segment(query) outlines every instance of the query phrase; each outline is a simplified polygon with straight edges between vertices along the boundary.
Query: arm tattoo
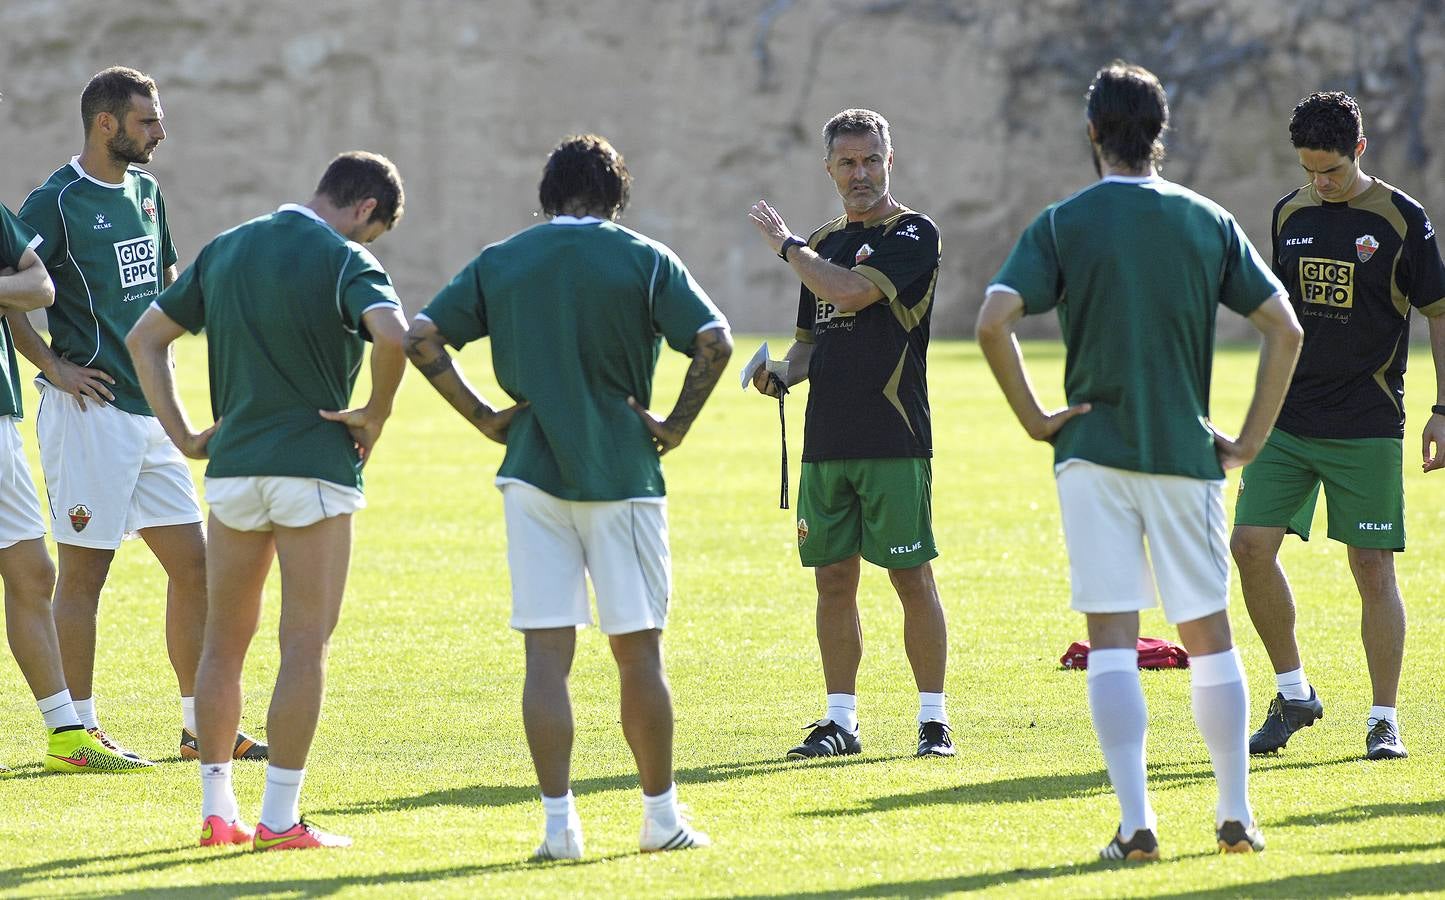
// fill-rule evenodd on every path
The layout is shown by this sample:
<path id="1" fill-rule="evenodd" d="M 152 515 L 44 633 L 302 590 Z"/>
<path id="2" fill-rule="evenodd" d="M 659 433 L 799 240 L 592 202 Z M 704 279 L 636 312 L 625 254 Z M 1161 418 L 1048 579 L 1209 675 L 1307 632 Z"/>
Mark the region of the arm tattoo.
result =
<path id="1" fill-rule="evenodd" d="M 452 369 L 453 362 L 449 354 L 444 351 L 435 359 L 429 362 L 416 364 L 418 369 L 429 380 Z"/>
<path id="2" fill-rule="evenodd" d="M 731 355 L 731 342 L 726 332 L 720 329 L 712 329 L 700 333 L 697 337 L 692 361 L 685 376 L 678 400 L 668 418 L 668 426 L 687 431 L 713 390 Z"/>

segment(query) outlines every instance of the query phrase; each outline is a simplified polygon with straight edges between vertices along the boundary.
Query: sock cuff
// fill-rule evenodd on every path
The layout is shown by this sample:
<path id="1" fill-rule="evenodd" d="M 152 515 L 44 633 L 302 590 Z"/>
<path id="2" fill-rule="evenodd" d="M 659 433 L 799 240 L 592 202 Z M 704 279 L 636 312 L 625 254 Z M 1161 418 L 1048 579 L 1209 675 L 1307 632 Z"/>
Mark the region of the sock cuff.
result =
<path id="1" fill-rule="evenodd" d="M 203 780 L 208 779 L 230 779 L 232 770 L 232 764 L 229 760 L 222 763 L 209 763 L 203 762 L 199 763 L 200 773 Z"/>
<path id="2" fill-rule="evenodd" d="M 281 785 L 300 785 L 304 779 L 305 769 L 288 769 L 268 764 L 266 772 L 266 782 Z"/>
<path id="3" fill-rule="evenodd" d="M 1089 679 L 1115 672 L 1138 672 L 1138 652 L 1136 648 L 1102 648 L 1100 649 L 1091 649 L 1088 656 L 1086 673 Z"/>
<path id="4" fill-rule="evenodd" d="M 830 693 L 826 695 L 826 704 L 830 707 L 837 707 L 855 710 L 857 705 L 856 694 L 836 693 Z"/>
<path id="5" fill-rule="evenodd" d="M 676 786 L 674 781 L 666 791 L 658 795 L 651 795 L 643 794 L 643 801 L 644 809 L 650 811 L 661 811 L 672 807 L 676 802 Z"/>
<path id="6" fill-rule="evenodd" d="M 42 713 L 48 713 L 64 707 L 73 703 L 69 689 L 65 689 L 48 697 L 38 699 L 37 702 L 39 708 Z"/>
<path id="7" fill-rule="evenodd" d="M 1232 646 L 1229 650 L 1191 657 L 1190 664 L 1193 685 L 1197 687 L 1209 687 L 1244 682 L 1244 675 L 1237 649 Z"/>

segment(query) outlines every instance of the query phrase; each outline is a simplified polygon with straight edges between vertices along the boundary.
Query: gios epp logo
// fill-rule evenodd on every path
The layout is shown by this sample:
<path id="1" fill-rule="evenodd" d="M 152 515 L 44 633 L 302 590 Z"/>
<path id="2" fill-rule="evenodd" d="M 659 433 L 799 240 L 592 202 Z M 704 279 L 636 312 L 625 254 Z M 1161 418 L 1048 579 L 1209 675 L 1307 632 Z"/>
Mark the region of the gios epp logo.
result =
<path id="1" fill-rule="evenodd" d="M 73 529 L 77 533 L 83 531 L 90 521 L 92 517 L 92 513 L 86 505 L 78 504 L 68 510 L 69 519 Z"/>
<path id="2" fill-rule="evenodd" d="M 152 235 L 114 243 L 122 289 L 128 289 L 141 284 L 152 284 L 156 282 L 158 273 L 157 264 L 156 240 Z"/>
<path id="3" fill-rule="evenodd" d="M 799 546 L 804 545 L 809 533 L 809 526 L 805 519 L 799 517 L 797 524 L 797 537 Z"/>
<path id="4" fill-rule="evenodd" d="M 1356 238 L 1354 244 L 1358 258 L 1361 263 L 1367 262 L 1375 253 L 1379 247 L 1379 242 L 1371 234 L 1366 234 Z"/>
<path id="5" fill-rule="evenodd" d="M 1353 305 L 1354 269 L 1356 263 L 1327 259 L 1301 257 L 1299 261 L 1299 277 L 1301 297 L 1305 303 L 1323 305 L 1333 308 L 1350 309 Z"/>

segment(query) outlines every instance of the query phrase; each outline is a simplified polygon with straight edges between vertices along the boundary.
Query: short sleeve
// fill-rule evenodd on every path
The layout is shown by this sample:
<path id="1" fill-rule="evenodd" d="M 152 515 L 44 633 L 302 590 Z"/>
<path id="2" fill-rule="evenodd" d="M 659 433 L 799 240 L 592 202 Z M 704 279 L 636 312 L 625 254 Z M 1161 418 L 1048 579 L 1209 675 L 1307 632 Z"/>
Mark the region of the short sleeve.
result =
<path id="1" fill-rule="evenodd" d="M 923 215 L 904 215 L 896 225 L 881 238 L 868 256 L 853 267 L 853 271 L 864 276 L 881 291 L 889 303 L 895 302 L 919 278 L 931 278 L 941 259 L 941 243 L 938 231 L 933 222 Z M 927 292 L 920 291 L 909 294 L 915 303 L 923 300 Z"/>
<path id="2" fill-rule="evenodd" d="M 1002 267 L 989 283 L 1016 291 L 1023 300 L 1025 314 L 1041 314 L 1057 306 L 1062 295 L 1063 281 L 1053 234 L 1051 207 L 1039 215 L 1022 234 Z"/>
<path id="3" fill-rule="evenodd" d="M 799 342 L 811 344 L 815 342 L 814 331 L 816 323 L 817 307 L 817 299 L 815 294 L 805 286 L 801 286 L 800 293 L 795 339 Z"/>
<path id="4" fill-rule="evenodd" d="M 1237 221 L 1226 215 L 1223 222 L 1225 229 L 1225 256 L 1219 302 L 1240 315 L 1249 315 L 1273 295 L 1287 293 L 1285 288 L 1243 232 Z"/>
<path id="5" fill-rule="evenodd" d="M 39 246 L 39 237 L 36 232 L 10 212 L 8 208 L 0 204 L 0 267 L 14 268 L 18 266 L 25 251 L 34 245 Z"/>
<path id="6" fill-rule="evenodd" d="M 184 270 L 174 282 L 163 290 L 154 302 L 161 311 L 192 334 L 199 333 L 205 325 L 205 306 L 201 272 L 206 253 L 204 247 L 195 262 Z"/>
<path id="7" fill-rule="evenodd" d="M 65 260 L 66 246 L 59 208 L 54 193 L 43 187 L 32 192 L 19 211 L 19 218 L 31 229 L 41 236 L 43 243 L 35 250 L 48 269 L 54 270 Z"/>
<path id="8" fill-rule="evenodd" d="M 674 350 L 684 353 L 691 352 L 696 334 L 705 327 L 714 323 L 726 326 L 726 319 L 679 259 L 666 247 L 653 247 L 658 256 L 656 272 L 649 289 L 653 323 L 656 330 Z"/>
<path id="9" fill-rule="evenodd" d="M 488 332 L 480 280 L 482 257 L 479 257 L 463 269 L 434 297 L 421 313 L 433 322 L 452 347 L 459 350 L 467 344 L 486 336 Z"/>
<path id="10" fill-rule="evenodd" d="M 168 225 L 168 219 L 165 209 L 165 203 L 161 194 L 157 191 L 156 200 L 158 211 L 159 236 L 162 265 L 164 269 L 176 264 L 178 260 L 178 254 L 174 245 Z"/>
<path id="11" fill-rule="evenodd" d="M 1411 222 L 1406 237 L 1404 258 L 1397 276 L 1401 282 L 1400 286 L 1412 305 L 1431 318 L 1445 313 L 1445 263 L 1442 263 L 1435 230 L 1430 220 L 1422 213 L 1419 222 Z"/>

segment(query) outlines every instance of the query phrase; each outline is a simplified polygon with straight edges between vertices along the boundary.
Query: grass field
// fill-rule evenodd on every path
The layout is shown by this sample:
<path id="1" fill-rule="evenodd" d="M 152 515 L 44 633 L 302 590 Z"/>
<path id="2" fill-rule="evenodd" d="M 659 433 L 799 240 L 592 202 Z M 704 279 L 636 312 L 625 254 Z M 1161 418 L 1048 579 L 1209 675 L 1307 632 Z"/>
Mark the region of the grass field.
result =
<path id="1" fill-rule="evenodd" d="M 1358 600 L 1339 544 L 1289 541 L 1283 557 L 1301 603 L 1300 635 L 1310 676 L 1329 708 L 1326 720 L 1297 736 L 1283 755 L 1253 763 L 1252 796 L 1270 848 L 1257 858 L 1214 855 L 1212 774 L 1190 713 L 1187 672 L 1146 673 L 1153 789 L 1165 862 L 1121 871 L 1094 862 L 1117 820 L 1086 709 L 1083 674 L 1059 669 L 1057 658 L 1084 626 L 1067 608 L 1067 572 L 1046 446 L 1030 442 L 1014 423 L 972 343 L 935 343 L 930 362 L 935 431 L 935 521 L 942 557 L 934 563 L 950 624 L 949 706 L 960 751 L 954 761 L 913 759 L 916 695 L 901 648 L 901 616 L 885 575 L 867 571 L 860 594 L 866 644 L 860 687 L 863 755 L 807 766 L 780 758 L 822 710 L 810 574 L 796 563 L 794 518 L 777 508 L 777 406 L 739 389 L 731 370 L 684 446 L 667 458 L 676 589 L 666 647 L 678 718 L 676 765 L 681 795 L 717 846 L 685 853 L 638 855 L 640 803 L 631 759 L 617 724 L 615 670 L 599 633 L 582 633 L 573 681 L 578 730 L 573 773 L 590 856 L 579 864 L 527 865 L 542 822 L 520 720 L 521 638 L 505 627 L 509 599 L 499 496 L 491 481 L 502 451 L 471 433 L 413 371 L 367 475 L 370 508 L 360 513 L 348 598 L 332 649 L 329 692 L 302 799 L 304 812 L 357 841 L 347 852 L 260 855 L 197 849 L 199 791 L 195 766 L 177 758 L 179 710 L 162 640 L 163 577 L 141 544 L 121 548 L 103 601 L 96 689 L 106 729 L 162 766 L 131 776 L 42 776 L 40 718 L 12 660 L 0 660 L 0 760 L 18 771 L 0 783 L 0 896 L 311 896 L 352 895 L 879 897 L 983 892 L 1001 895 L 1208 897 L 1297 897 L 1445 892 L 1445 779 L 1441 779 L 1445 630 L 1445 475 L 1421 476 L 1416 465 L 1419 420 L 1432 398 L 1429 351 L 1416 347 L 1405 458 L 1410 551 L 1397 559 L 1411 621 L 1401 704 L 1409 760 L 1372 764 L 1360 760 L 1369 692 L 1358 634 Z M 260 732 L 276 665 L 275 575 L 246 678 L 245 727 Z M 1224 428 L 1237 428 L 1254 372 L 1253 349 L 1220 352 L 1213 410 Z M 1274 688 L 1267 660 L 1249 626 L 1236 588 L 1233 609 L 1257 723 Z M 204 416 L 204 345 L 184 340 L 178 363 L 192 413 Z M 1062 353 L 1055 344 L 1025 348 L 1044 397 L 1060 402 Z M 261 765 L 235 765 L 243 814 L 254 820 L 264 779 Z M 656 407 L 671 406 L 683 360 L 666 353 Z M 805 390 L 787 404 L 795 475 Z M 489 368 L 483 346 L 461 356 L 477 381 Z M 1156 611 L 1145 615 L 1144 633 L 1173 637 Z M 744 360 L 758 342 L 740 338 L 737 357 Z"/>

